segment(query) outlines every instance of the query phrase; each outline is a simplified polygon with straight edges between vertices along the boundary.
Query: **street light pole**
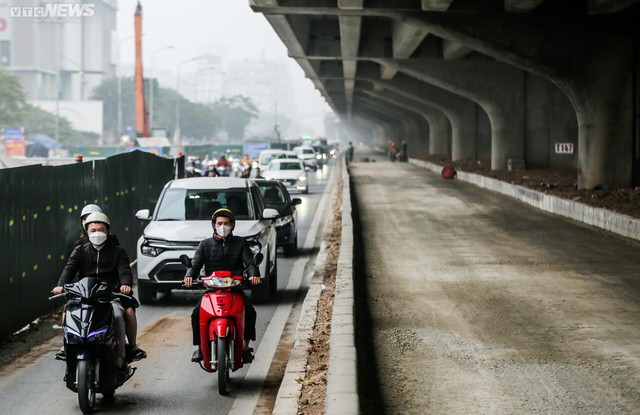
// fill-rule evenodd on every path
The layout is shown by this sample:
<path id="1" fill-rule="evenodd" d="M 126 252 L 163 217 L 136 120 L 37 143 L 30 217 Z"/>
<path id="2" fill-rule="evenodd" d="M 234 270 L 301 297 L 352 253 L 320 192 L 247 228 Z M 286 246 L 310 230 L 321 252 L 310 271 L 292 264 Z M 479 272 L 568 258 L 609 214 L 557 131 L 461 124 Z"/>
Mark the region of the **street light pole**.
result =
<path id="1" fill-rule="evenodd" d="M 155 54 L 159 52 L 165 50 L 172 49 L 175 47 L 172 45 L 168 46 L 155 50 L 151 55 L 150 68 L 150 95 L 149 118 L 149 124 L 150 128 L 153 128 L 154 122 L 153 124 L 154 104 L 154 80 L 153 76 L 154 58 Z"/>
<path id="2" fill-rule="evenodd" d="M 201 57 L 196 57 L 181 62 L 177 68 L 177 72 L 176 95 L 177 95 L 176 102 L 176 115 L 174 137 L 174 145 L 181 145 L 180 117 L 180 103 L 181 99 L 180 88 L 180 71 L 182 66 L 186 63 L 201 59 Z"/>
<path id="3" fill-rule="evenodd" d="M 118 63 L 116 69 L 117 93 L 117 114 L 118 118 L 117 123 L 117 134 L 119 139 L 122 134 L 123 129 L 122 120 L 122 91 L 120 71 L 121 60 L 120 58 L 121 46 L 124 41 L 135 38 L 135 36 L 130 36 L 124 38 L 119 41 L 117 54 L 118 58 Z"/>

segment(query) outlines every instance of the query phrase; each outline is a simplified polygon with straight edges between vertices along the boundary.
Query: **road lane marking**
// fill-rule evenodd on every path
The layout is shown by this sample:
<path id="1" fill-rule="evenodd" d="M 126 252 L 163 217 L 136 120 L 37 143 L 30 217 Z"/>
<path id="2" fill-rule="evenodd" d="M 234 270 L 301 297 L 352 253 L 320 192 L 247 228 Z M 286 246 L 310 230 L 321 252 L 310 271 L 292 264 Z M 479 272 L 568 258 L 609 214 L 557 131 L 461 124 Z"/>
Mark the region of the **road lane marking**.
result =
<path id="1" fill-rule="evenodd" d="M 276 309 L 261 341 L 256 351 L 257 358 L 251 363 L 243 381 L 247 379 L 255 380 L 259 387 L 236 398 L 228 415 L 244 415 L 253 413 L 256 407 L 262 391 L 262 386 L 266 378 L 285 326 L 294 303 L 289 302 L 285 304 L 279 304 Z M 306 237 L 303 248 L 307 250 L 312 248 L 319 229 L 321 220 L 323 216 L 334 187 L 332 171 L 328 181 Z M 294 263 L 286 290 L 291 291 L 299 289 L 303 280 L 303 275 L 306 265 L 310 258 L 308 255 L 299 259 Z"/>

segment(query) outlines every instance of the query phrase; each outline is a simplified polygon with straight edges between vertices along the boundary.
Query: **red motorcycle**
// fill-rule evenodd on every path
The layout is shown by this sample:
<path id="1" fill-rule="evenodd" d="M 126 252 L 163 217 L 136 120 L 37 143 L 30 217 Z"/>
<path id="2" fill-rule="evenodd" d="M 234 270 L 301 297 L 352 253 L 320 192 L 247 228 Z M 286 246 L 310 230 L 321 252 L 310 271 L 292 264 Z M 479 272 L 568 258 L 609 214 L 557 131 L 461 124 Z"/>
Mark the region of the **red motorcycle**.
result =
<path id="1" fill-rule="evenodd" d="M 235 372 L 243 367 L 245 306 L 243 296 L 239 293 L 230 291 L 233 288 L 242 286 L 245 281 L 245 276 L 232 275 L 231 271 L 214 271 L 213 273 L 195 280 L 193 284 L 203 286 L 206 291 L 200 303 L 200 348 L 203 357 L 199 364 L 204 371 L 218 373 L 218 389 L 220 394 L 226 394 L 231 372 Z M 190 269 L 191 261 L 187 255 L 180 255 L 181 263 Z M 253 262 L 259 265 L 263 257 L 259 252 Z"/>

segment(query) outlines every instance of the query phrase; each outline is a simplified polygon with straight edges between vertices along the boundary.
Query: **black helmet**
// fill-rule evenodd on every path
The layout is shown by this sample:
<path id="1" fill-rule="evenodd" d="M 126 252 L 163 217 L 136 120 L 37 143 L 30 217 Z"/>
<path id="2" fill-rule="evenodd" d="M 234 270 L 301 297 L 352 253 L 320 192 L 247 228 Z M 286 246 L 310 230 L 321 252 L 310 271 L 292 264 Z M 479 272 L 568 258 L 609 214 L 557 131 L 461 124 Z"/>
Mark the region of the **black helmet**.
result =
<path id="1" fill-rule="evenodd" d="M 230 209 L 224 208 L 220 208 L 215 211 L 212 216 L 211 221 L 212 226 L 215 230 L 215 224 L 217 217 L 221 216 L 229 218 L 232 222 L 232 230 L 235 229 L 235 217 L 233 213 Z"/>

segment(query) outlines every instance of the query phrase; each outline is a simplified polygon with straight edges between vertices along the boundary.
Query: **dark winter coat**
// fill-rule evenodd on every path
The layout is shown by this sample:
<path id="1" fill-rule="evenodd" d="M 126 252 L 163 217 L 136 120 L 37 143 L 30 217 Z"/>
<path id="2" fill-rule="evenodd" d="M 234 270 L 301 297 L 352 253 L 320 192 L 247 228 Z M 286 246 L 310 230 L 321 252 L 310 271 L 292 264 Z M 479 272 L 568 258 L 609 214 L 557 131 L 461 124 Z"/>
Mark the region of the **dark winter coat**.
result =
<path id="1" fill-rule="evenodd" d="M 248 243 L 244 238 L 236 236 L 230 236 L 224 239 L 219 239 L 212 237 L 202 240 L 196 249 L 192 262 L 192 266 L 187 270 L 186 277 L 197 278 L 200 274 L 200 270 L 204 266 L 206 276 L 217 270 L 229 270 L 235 275 L 241 275 L 246 268 L 248 276 L 260 276 L 259 270 L 254 262 L 252 253 Z"/>
<path id="2" fill-rule="evenodd" d="M 98 251 L 90 242 L 76 247 L 71 254 L 63 270 L 57 285 L 63 285 L 72 281 L 78 272 L 80 278 L 94 276 L 104 280 L 113 284 L 117 287 L 121 285 L 133 285 L 133 278 L 129 258 L 125 250 L 108 239 L 102 248 Z"/>

